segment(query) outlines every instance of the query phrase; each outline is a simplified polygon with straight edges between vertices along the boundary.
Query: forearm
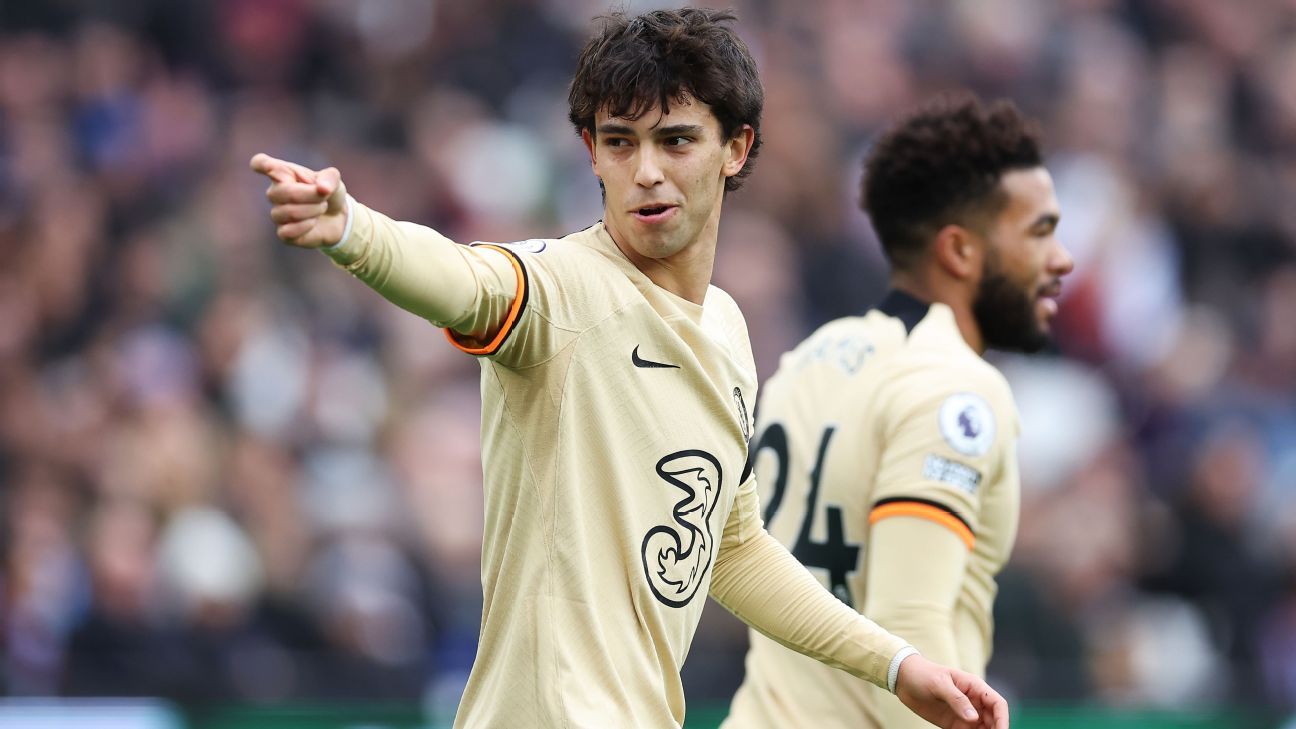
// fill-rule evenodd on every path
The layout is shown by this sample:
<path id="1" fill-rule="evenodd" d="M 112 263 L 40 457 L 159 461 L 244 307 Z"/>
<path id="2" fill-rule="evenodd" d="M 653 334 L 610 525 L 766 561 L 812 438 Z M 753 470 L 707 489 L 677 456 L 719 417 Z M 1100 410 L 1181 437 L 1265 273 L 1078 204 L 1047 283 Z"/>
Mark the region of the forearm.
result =
<path id="1" fill-rule="evenodd" d="M 886 689 L 892 660 L 905 645 L 905 641 L 887 632 L 834 597 L 775 539 L 762 530 L 758 534 L 721 552 L 716 561 L 711 593 L 715 599 L 753 628 L 785 646 Z"/>
<path id="2" fill-rule="evenodd" d="M 511 264 L 500 254 L 459 245 L 429 228 L 411 223 L 396 221 L 351 200 L 349 234 L 338 246 L 320 249 L 341 266 L 393 303 L 435 324 L 471 337 L 484 337 L 504 319 L 516 293 L 517 279 Z"/>

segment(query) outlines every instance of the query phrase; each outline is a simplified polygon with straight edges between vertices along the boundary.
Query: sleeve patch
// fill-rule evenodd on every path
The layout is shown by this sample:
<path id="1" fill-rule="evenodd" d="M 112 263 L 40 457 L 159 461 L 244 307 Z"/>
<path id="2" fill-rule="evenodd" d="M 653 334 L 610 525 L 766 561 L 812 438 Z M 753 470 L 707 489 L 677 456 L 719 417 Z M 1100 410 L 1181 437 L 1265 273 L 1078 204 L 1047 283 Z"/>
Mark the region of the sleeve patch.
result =
<path id="1" fill-rule="evenodd" d="M 994 442 L 996 425 L 993 413 L 986 401 L 978 395 L 970 393 L 957 393 L 947 398 L 939 410 L 939 425 L 942 436 L 955 451 L 969 457 L 978 457 L 987 453 Z"/>
<path id="2" fill-rule="evenodd" d="M 922 475 L 924 479 L 949 484 L 969 494 L 975 494 L 982 479 L 981 472 L 965 464 L 950 460 L 934 454 L 928 454 L 924 461 Z"/>

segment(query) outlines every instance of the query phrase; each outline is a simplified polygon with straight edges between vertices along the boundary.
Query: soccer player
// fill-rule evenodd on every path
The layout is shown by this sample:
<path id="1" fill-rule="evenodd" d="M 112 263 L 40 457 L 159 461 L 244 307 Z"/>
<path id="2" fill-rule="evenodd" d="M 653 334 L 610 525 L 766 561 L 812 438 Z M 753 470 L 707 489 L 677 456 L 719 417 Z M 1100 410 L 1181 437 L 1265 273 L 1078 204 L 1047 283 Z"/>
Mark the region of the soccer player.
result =
<path id="1" fill-rule="evenodd" d="M 751 447 L 767 528 L 844 603 L 873 618 L 934 660 L 982 676 L 990 653 L 995 577 L 1010 555 L 1018 519 L 1019 489 L 1015 452 L 1019 421 L 1004 377 L 980 356 L 989 347 L 1033 352 L 1045 344 L 1063 278 L 1073 261 L 1054 235 L 1060 212 L 1050 176 L 1043 166 L 1035 128 L 1006 101 L 986 107 L 969 94 L 938 99 L 882 134 L 866 161 L 862 201 L 892 266 L 891 290 L 875 310 L 827 323 L 784 357 L 763 390 L 757 433 Z M 746 675 L 722 729 L 905 727 L 929 726 L 885 693 L 823 667 L 753 631 Z"/>
<path id="2" fill-rule="evenodd" d="M 604 220 L 562 239 L 459 246 L 426 227 L 392 220 L 348 197 L 336 168 L 315 171 L 261 154 L 251 167 L 272 179 L 267 195 L 279 238 L 292 245 L 319 250 L 393 302 L 445 329 L 450 344 L 480 359 L 486 518 L 482 562 L 484 605 L 478 655 L 457 715 L 456 727 L 680 727 L 685 719 L 680 671 L 707 594 L 774 639 L 898 694 L 913 710 L 946 727 L 1007 727 L 1007 704 L 978 678 L 938 665 L 833 598 L 762 528 L 754 480 L 744 471 L 756 381 L 744 319 L 730 297 L 709 284 L 723 196 L 738 186 L 758 148 L 763 95 L 754 61 L 721 12 L 686 9 L 610 17 L 582 50 L 570 92 L 570 114 L 604 190 Z"/>

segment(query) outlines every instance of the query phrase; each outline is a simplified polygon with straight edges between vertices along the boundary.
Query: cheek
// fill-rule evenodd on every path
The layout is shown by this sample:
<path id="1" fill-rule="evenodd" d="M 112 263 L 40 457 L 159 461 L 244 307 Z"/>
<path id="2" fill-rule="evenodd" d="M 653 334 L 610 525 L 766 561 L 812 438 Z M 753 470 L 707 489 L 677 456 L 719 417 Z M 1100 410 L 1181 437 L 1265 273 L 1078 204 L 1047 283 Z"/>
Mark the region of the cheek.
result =
<path id="1" fill-rule="evenodd" d="M 1041 246 L 1033 245 L 1033 240 L 1025 239 L 1016 242 L 1011 248 L 1013 252 L 1011 258 L 1005 262 L 1008 269 L 1006 272 L 1009 278 L 1031 288 L 1032 292 L 1045 267 L 1045 251 Z"/>
<path id="2" fill-rule="evenodd" d="M 719 190 L 723 188 L 725 178 L 722 173 L 722 168 L 718 164 L 707 166 L 703 169 L 697 171 L 694 180 L 694 189 L 702 191 L 709 197 L 713 197 L 717 195 Z"/>
<path id="3" fill-rule="evenodd" d="M 691 185 L 695 189 L 705 188 L 709 189 L 714 187 L 723 179 L 723 170 L 724 158 L 722 154 L 715 153 L 697 157 L 688 167 L 687 175 Z"/>

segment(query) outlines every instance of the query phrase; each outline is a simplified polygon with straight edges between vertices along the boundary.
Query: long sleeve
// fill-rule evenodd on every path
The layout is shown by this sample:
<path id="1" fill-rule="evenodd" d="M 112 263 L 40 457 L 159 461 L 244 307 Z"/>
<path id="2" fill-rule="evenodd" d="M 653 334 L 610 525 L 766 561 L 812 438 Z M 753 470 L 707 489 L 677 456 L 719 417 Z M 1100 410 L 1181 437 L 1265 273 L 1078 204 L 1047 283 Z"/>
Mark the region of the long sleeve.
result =
<path id="1" fill-rule="evenodd" d="M 470 247 L 456 244 L 432 229 L 412 223 L 395 221 L 351 199 L 352 225 L 349 236 L 339 245 L 323 251 L 334 261 L 393 303 L 433 323 L 473 340 L 486 340 L 504 324 L 519 293 L 521 274 L 510 257 L 500 250 L 489 246 Z"/>
<path id="2" fill-rule="evenodd" d="M 888 669 L 893 658 L 907 644 L 835 598 L 775 539 L 764 530 L 760 517 L 754 479 L 748 479 L 741 488 L 727 524 L 715 566 L 710 595 L 758 632 L 787 647 L 886 689 Z"/>

